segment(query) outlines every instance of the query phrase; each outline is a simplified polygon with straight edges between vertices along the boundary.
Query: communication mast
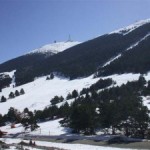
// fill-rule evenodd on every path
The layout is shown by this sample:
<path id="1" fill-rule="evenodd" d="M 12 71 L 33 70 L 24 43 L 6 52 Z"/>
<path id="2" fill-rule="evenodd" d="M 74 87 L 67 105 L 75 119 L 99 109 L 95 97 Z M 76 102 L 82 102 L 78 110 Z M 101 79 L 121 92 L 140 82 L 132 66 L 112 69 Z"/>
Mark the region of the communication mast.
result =
<path id="1" fill-rule="evenodd" d="M 67 42 L 72 42 L 70 34 L 69 34 Z"/>

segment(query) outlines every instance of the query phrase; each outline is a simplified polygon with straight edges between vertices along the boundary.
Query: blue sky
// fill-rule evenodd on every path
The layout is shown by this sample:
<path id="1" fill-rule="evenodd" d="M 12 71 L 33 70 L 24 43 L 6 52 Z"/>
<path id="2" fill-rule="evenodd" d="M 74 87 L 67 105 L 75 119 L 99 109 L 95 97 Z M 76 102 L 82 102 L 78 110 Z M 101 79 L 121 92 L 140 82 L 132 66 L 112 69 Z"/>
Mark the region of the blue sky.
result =
<path id="1" fill-rule="evenodd" d="M 66 41 L 70 33 L 73 40 L 78 41 L 84 41 L 88 40 L 97 36 L 128 25 L 136 21 L 144 19 L 150 18 L 150 0 L 0 0 L 0 63 L 10 59 L 21 55 L 26 53 L 31 50 L 39 47 L 46 44 L 51 43 L 55 40 L 58 41 Z"/>

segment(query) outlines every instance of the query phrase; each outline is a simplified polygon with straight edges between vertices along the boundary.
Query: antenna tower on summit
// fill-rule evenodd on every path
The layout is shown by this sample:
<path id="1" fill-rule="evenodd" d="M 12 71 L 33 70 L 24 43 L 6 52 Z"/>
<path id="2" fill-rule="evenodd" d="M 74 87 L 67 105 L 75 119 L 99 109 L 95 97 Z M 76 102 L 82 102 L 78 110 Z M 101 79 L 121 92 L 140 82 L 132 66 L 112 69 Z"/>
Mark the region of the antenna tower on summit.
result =
<path id="1" fill-rule="evenodd" d="M 70 34 L 69 35 L 67 42 L 72 42 Z"/>

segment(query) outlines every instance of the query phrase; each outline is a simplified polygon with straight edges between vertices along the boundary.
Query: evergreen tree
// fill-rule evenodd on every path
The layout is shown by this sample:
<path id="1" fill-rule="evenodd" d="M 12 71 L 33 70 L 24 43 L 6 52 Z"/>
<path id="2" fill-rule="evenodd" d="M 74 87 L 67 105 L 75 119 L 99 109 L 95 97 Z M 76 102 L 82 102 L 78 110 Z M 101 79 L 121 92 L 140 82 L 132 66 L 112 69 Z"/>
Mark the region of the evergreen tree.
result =
<path id="1" fill-rule="evenodd" d="M 9 97 L 11 99 L 15 97 L 14 93 L 12 92 L 10 92 Z"/>
<path id="2" fill-rule="evenodd" d="M 21 88 L 20 93 L 21 95 L 25 94 L 25 92 L 23 88 Z"/>
<path id="3" fill-rule="evenodd" d="M 69 122 L 69 127 L 73 128 L 75 132 L 79 133 L 82 132 L 85 134 L 94 134 L 94 130 L 96 126 L 97 121 L 96 120 L 96 116 L 95 107 L 87 105 L 78 105 L 80 106 L 76 105 L 78 106 L 73 107 L 71 111 Z"/>
<path id="4" fill-rule="evenodd" d="M 1 102 L 6 102 L 6 99 L 3 95 L 1 98 Z"/>
<path id="5" fill-rule="evenodd" d="M 66 98 L 67 100 L 72 99 L 72 97 L 71 93 L 68 93 L 67 97 Z"/>
<path id="6" fill-rule="evenodd" d="M 54 98 L 50 100 L 51 104 L 54 105 L 58 103 L 63 101 L 64 99 L 62 96 L 58 97 L 59 96 L 55 96 Z"/>
<path id="7" fill-rule="evenodd" d="M 54 74 L 52 72 L 50 75 L 50 79 L 54 79 Z"/>
<path id="8" fill-rule="evenodd" d="M 50 80 L 50 77 L 48 76 L 47 75 L 46 80 Z"/>
<path id="9" fill-rule="evenodd" d="M 15 96 L 19 96 L 20 94 L 18 90 L 15 91 Z"/>
<path id="10" fill-rule="evenodd" d="M 10 107 L 8 111 L 7 116 L 8 121 L 13 122 L 17 121 L 16 114 L 16 110 L 12 107 Z"/>
<path id="11" fill-rule="evenodd" d="M 77 90 L 73 90 L 72 93 L 72 98 L 77 98 L 78 97 L 78 93 Z"/>
<path id="12" fill-rule="evenodd" d="M 3 126 L 5 126 L 5 122 L 4 118 L 0 113 L 0 127 Z"/>
<path id="13" fill-rule="evenodd" d="M 59 117 L 66 117 L 67 118 L 69 116 L 70 108 L 68 103 L 66 102 L 64 105 L 60 106 L 58 113 Z"/>

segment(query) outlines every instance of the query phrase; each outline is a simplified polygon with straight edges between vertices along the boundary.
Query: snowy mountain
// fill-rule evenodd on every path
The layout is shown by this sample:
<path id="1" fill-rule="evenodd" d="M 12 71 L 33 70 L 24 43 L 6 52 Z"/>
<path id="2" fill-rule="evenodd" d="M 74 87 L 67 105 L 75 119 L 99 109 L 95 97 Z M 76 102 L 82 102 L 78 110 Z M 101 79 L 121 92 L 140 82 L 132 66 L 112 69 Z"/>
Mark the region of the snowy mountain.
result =
<path id="1" fill-rule="evenodd" d="M 46 45 L 38 49 L 33 50 L 27 54 L 0 64 L 0 96 L 1 100 L 0 105 L 0 126 L 6 125 L 0 128 L 0 129 L 8 132 L 9 136 L 17 136 L 23 137 L 22 133 L 26 134 L 26 137 L 35 136 L 39 137 L 58 136 L 57 140 L 62 136 L 70 140 L 73 136 L 77 139 L 84 139 L 99 141 L 108 139 L 112 136 L 105 135 L 105 131 L 110 134 L 114 132 L 121 134 L 125 133 L 140 138 L 146 135 L 136 131 L 148 131 L 149 120 L 150 100 L 150 33 L 150 19 L 146 20 L 143 20 L 126 27 L 98 37 L 82 43 L 69 41 L 65 42 L 59 42 Z M 32 127 L 37 121 L 41 128 L 36 128 L 32 131 Z M 79 133 L 86 134 L 91 134 L 95 133 L 99 136 L 94 135 L 85 137 Z M 27 134 L 24 132 L 26 124 L 28 125 Z M 79 134 L 74 135 L 70 134 L 72 130 Z M 13 123 L 17 123 L 15 127 L 10 128 Z M 126 127 L 130 129 L 130 133 L 126 132 Z M 59 121 L 62 121 L 63 126 L 61 126 Z M 144 128 L 140 128 L 142 124 Z M 25 91 L 22 94 L 21 90 Z M 107 131 L 100 129 L 107 129 Z"/>
<path id="2" fill-rule="evenodd" d="M 57 42 L 50 44 L 45 45 L 40 48 L 33 50 L 27 54 L 41 53 L 45 54 L 46 53 L 51 53 L 56 54 L 65 50 L 76 45 L 81 43 L 82 42 L 72 41 L 68 41 L 64 42 Z"/>
<path id="3" fill-rule="evenodd" d="M 147 20 L 142 20 L 138 21 L 135 23 L 123 28 L 110 32 L 109 34 L 115 34 L 113 33 L 121 34 L 125 35 L 128 34 L 134 30 L 138 28 L 143 25 L 148 24 L 146 23 L 150 23 L 150 19 L 145 19 Z"/>
<path id="4" fill-rule="evenodd" d="M 84 42 L 83 43 L 71 41 L 63 42 L 58 42 L 46 45 L 32 51 L 27 54 L 14 59 L 8 61 L 0 65 L 0 72 L 9 72 L 16 69 L 15 78 L 16 85 L 21 85 L 33 81 L 37 77 L 49 74 L 54 71 L 58 75 L 72 79 L 81 78 L 89 76 L 97 72 L 98 76 L 102 76 L 115 74 L 126 73 L 145 73 L 150 71 L 150 54 L 149 50 L 150 30 L 150 19 L 140 21 L 121 29 L 112 32 Z"/>

